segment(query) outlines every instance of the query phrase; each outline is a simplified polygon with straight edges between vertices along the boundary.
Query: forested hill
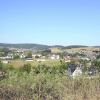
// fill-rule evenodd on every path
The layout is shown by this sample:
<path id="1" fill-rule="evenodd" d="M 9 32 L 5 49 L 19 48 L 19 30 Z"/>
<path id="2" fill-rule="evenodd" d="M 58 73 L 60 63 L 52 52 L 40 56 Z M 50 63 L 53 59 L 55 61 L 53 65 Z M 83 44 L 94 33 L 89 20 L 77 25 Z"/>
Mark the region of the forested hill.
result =
<path id="1" fill-rule="evenodd" d="M 89 46 L 77 45 L 72 45 L 68 46 L 56 45 L 51 46 L 39 44 L 26 43 L 20 44 L 12 44 L 0 43 L 0 47 L 5 48 L 17 48 L 21 49 L 19 48 L 28 49 L 41 50 L 47 49 L 50 48 L 58 48 L 65 49 L 76 48 L 87 47 Z M 93 46 L 95 47 L 99 47 L 100 49 L 100 46 Z"/>
<path id="2" fill-rule="evenodd" d="M 34 44 L 29 44 L 31 43 L 27 44 L 29 43 L 21 44 L 10 44 L 0 43 L 0 47 L 7 48 L 17 48 L 21 49 L 19 48 L 28 49 L 41 49 L 39 50 L 44 49 L 48 49 L 50 47 L 46 45 Z"/>

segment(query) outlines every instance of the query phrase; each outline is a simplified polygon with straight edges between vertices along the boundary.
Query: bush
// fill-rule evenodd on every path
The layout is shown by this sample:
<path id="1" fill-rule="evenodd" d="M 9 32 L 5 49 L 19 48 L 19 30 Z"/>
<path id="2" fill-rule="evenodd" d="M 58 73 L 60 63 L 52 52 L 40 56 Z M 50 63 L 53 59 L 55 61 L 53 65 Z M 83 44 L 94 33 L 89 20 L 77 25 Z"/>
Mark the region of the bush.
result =
<path id="1" fill-rule="evenodd" d="M 100 73 L 100 61 L 96 61 L 98 60 L 92 62 L 92 63 Z"/>
<path id="2" fill-rule="evenodd" d="M 60 66 L 54 66 L 52 67 L 44 65 L 38 65 L 37 67 L 33 67 L 29 64 L 26 64 L 22 66 L 19 70 L 19 71 L 16 69 L 13 70 L 11 65 L 7 70 L 7 74 L 8 74 L 7 78 L 4 79 L 0 81 L 0 100 L 99 100 L 100 98 L 100 76 L 95 76 L 94 78 L 90 77 L 84 77 L 76 79 L 73 79 L 64 75 L 63 72 L 66 68 L 67 67 L 65 63 L 61 62 L 63 64 Z"/>
<path id="3" fill-rule="evenodd" d="M 32 68 L 31 64 L 25 64 L 21 67 L 20 68 L 19 70 L 22 72 L 25 72 L 30 73 L 31 72 L 31 68 Z"/>
<path id="4" fill-rule="evenodd" d="M 45 65 L 39 65 L 33 68 L 33 72 L 36 74 L 43 73 L 47 73 L 50 67 Z"/>
<path id="5" fill-rule="evenodd" d="M 0 70 L 3 70 L 3 65 L 1 61 L 0 62 Z"/>

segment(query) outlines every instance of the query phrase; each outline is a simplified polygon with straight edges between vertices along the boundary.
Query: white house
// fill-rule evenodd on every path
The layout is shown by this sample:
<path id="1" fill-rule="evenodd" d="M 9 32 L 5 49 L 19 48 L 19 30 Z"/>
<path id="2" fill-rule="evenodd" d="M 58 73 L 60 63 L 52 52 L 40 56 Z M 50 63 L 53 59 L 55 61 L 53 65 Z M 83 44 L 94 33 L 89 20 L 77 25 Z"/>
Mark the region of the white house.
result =
<path id="1" fill-rule="evenodd" d="M 38 59 L 35 61 L 39 62 L 43 62 L 47 60 L 43 59 Z"/>
<path id="2" fill-rule="evenodd" d="M 59 60 L 60 58 L 60 56 L 58 55 L 52 54 L 54 55 L 50 55 L 48 58 L 52 60 Z"/>
<path id="3" fill-rule="evenodd" d="M 20 57 L 22 59 L 26 57 L 24 54 L 21 54 Z"/>
<path id="4" fill-rule="evenodd" d="M 3 60 L 2 63 L 7 64 L 10 62 L 6 60 Z"/>
<path id="5" fill-rule="evenodd" d="M 26 61 L 30 62 L 34 60 L 32 58 L 28 58 L 27 57 Z"/>

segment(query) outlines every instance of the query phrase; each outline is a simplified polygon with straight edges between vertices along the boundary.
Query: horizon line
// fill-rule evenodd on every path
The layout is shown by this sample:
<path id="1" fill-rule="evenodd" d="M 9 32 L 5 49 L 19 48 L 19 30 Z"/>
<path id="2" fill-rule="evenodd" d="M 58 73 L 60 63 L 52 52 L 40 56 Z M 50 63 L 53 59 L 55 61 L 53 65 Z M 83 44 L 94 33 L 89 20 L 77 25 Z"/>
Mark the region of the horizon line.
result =
<path id="1" fill-rule="evenodd" d="M 0 42 L 0 44 L 16 44 L 14 45 L 19 44 L 33 44 L 40 45 L 53 46 L 85 46 L 89 47 L 100 46 L 100 45 L 91 45 L 79 44 L 72 44 L 68 45 L 58 44 L 51 44 L 53 45 L 49 44 L 38 43 L 34 43 L 30 42 L 31 43 L 27 42 L 23 42 L 17 43 L 12 43 Z"/>

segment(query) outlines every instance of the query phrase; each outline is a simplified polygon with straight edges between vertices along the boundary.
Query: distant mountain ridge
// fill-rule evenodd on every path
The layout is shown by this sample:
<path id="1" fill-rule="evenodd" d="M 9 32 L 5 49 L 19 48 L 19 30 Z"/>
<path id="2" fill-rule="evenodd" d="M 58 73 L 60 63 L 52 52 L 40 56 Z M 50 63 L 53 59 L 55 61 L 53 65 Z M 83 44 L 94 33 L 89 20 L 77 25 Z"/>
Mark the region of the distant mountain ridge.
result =
<path id="1" fill-rule="evenodd" d="M 24 49 L 28 49 L 41 50 L 52 48 L 58 48 L 65 49 L 76 48 L 87 47 L 89 46 L 77 45 L 72 45 L 68 46 L 56 45 L 51 46 L 39 44 L 26 43 L 18 44 L 12 44 L 8 43 L 10 44 L 4 43 L 0 43 L 0 47 L 5 48 L 19 48 L 20 50 L 20 48 Z M 100 48 L 100 46 L 94 46 L 92 47 Z"/>
<path id="2" fill-rule="evenodd" d="M 96 48 L 100 48 L 100 46 L 93 46 Z"/>
<path id="3" fill-rule="evenodd" d="M 19 48 L 26 49 L 41 49 L 39 50 L 44 49 L 48 49 L 50 47 L 48 45 L 44 45 L 36 44 L 27 43 L 19 44 L 12 44 L 0 43 L 0 47 L 9 48 L 17 48 L 21 49 Z"/>

